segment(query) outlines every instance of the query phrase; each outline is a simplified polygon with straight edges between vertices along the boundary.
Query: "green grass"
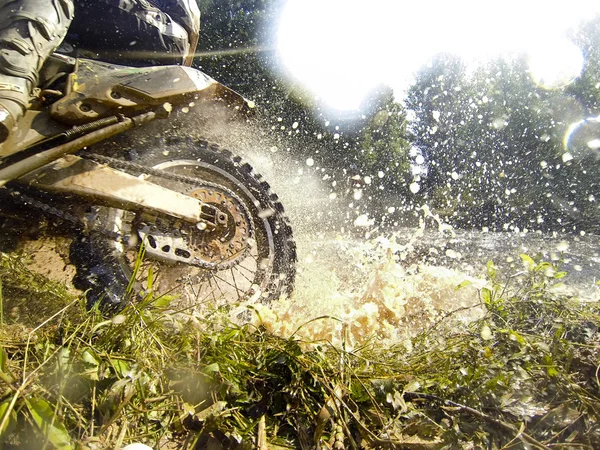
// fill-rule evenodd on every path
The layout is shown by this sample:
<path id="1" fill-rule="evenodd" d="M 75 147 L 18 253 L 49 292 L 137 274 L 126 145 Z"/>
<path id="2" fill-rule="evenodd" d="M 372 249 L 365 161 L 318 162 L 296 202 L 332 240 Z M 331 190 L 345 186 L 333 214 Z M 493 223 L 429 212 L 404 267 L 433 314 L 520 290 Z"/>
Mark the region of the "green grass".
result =
<path id="1" fill-rule="evenodd" d="M 600 314 L 598 304 L 582 303 L 553 289 L 563 275 L 552 265 L 522 256 L 528 270 L 500 284 L 493 264 L 488 265 L 489 286 L 480 292 L 487 312 L 484 318 L 458 330 L 440 322 L 416 336 L 411 353 L 402 345 L 385 349 L 374 339 L 350 351 L 322 342 L 316 343 L 278 337 L 252 325 L 236 326 L 216 315 L 206 318 L 171 314 L 167 298 L 148 298 L 108 319 L 97 311 L 86 311 L 84 303 L 58 285 L 28 271 L 17 257 L 3 255 L 0 266 L 2 326 L 0 333 L 0 439 L 4 448 L 48 448 L 71 449 L 117 448 L 129 442 L 143 442 L 155 448 L 393 448 L 423 449 L 440 448 L 600 448 Z"/>

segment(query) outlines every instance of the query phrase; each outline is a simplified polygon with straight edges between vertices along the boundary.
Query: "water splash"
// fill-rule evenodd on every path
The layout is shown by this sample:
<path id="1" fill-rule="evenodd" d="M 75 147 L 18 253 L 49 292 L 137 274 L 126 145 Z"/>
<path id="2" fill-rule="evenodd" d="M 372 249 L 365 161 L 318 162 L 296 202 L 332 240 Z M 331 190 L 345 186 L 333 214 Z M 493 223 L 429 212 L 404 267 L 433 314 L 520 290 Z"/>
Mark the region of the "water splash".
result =
<path id="1" fill-rule="evenodd" d="M 339 234 L 323 241 L 316 242 L 312 239 L 312 257 L 300 264 L 298 287 L 292 299 L 281 300 L 268 305 L 257 305 L 253 322 L 283 337 L 297 336 L 309 341 L 327 341 L 337 345 L 356 346 L 373 339 L 390 344 L 403 343 L 408 351 L 412 350 L 411 338 L 425 327 L 430 326 L 457 309 L 461 309 L 461 314 L 448 319 L 446 323 L 465 324 L 484 314 L 480 307 L 478 290 L 485 285 L 485 281 L 458 270 L 445 267 L 418 263 L 421 248 L 417 244 L 423 235 L 425 224 L 424 220 L 408 238 L 405 234 L 388 237 L 381 236 L 362 242 L 345 235 Z M 300 248 L 309 243 L 302 240 Z"/>

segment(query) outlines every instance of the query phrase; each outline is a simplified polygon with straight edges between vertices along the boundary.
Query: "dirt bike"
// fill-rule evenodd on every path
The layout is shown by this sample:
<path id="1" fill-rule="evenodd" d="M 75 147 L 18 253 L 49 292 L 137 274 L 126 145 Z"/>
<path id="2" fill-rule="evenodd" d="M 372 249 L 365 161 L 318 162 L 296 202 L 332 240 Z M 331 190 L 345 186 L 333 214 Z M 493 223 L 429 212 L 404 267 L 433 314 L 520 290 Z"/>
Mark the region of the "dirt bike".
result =
<path id="1" fill-rule="evenodd" d="M 158 139 L 146 139 L 143 130 L 152 121 L 168 123 L 183 112 L 219 103 L 240 116 L 252 112 L 253 104 L 199 70 L 183 66 L 127 67 L 55 53 L 44 65 L 32 104 L 15 132 L 0 148 L 0 188 L 5 216 L 25 209 L 30 214 L 40 214 L 72 232 L 70 259 L 77 269 L 73 285 L 87 292 L 88 302 L 119 309 L 136 292 L 151 289 L 176 296 L 182 308 L 209 303 L 217 306 L 232 302 L 268 300 L 290 294 L 294 285 L 296 253 L 291 229 L 282 205 L 267 183 L 246 163 L 232 153 L 206 141 L 171 135 L 166 126 Z M 132 139 L 130 134 L 139 128 L 140 132 Z"/>

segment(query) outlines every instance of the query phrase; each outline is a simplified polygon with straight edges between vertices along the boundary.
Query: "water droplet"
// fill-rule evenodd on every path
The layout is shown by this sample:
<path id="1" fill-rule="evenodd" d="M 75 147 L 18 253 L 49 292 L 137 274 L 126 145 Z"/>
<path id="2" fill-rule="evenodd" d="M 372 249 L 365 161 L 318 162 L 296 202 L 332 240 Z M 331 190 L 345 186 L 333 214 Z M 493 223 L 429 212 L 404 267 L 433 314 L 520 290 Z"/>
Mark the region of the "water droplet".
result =
<path id="1" fill-rule="evenodd" d="M 484 325 L 481 330 L 481 336 L 483 340 L 491 340 L 493 336 L 492 332 L 489 326 L 488 325 Z"/>
<path id="2" fill-rule="evenodd" d="M 460 259 L 462 255 L 458 252 L 452 249 L 448 249 L 445 251 L 445 255 L 450 258 L 453 259 Z"/>
<path id="3" fill-rule="evenodd" d="M 363 215 L 359 215 L 354 221 L 354 225 L 358 227 L 367 227 L 371 226 L 374 222 L 374 220 L 368 218 L 368 215 L 364 214 Z"/>
<path id="4" fill-rule="evenodd" d="M 275 210 L 271 208 L 270 208 L 263 210 L 258 213 L 258 217 L 262 219 L 264 219 L 272 216 L 275 214 Z"/>
<path id="5" fill-rule="evenodd" d="M 565 163 L 574 159 L 572 155 L 571 154 L 567 152 L 562 155 L 562 161 Z"/>

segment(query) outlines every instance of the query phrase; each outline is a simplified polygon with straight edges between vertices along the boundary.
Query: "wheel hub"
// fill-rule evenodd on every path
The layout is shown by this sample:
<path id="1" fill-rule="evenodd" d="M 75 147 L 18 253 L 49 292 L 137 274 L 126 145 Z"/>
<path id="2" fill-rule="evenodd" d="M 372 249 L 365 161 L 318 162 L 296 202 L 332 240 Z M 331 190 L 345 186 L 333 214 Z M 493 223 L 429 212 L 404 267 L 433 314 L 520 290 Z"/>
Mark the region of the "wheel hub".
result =
<path id="1" fill-rule="evenodd" d="M 186 223 L 160 220 L 144 221 L 138 229 L 138 233 L 142 239 L 145 245 L 146 254 L 162 261 L 176 263 L 182 263 L 211 268 L 221 268 L 228 267 L 236 263 L 238 259 L 244 256 L 252 243 L 250 220 L 236 202 L 224 193 L 215 188 L 200 188 L 187 193 L 188 196 L 195 198 L 217 209 L 217 228 L 201 230 L 194 226 Z"/>

